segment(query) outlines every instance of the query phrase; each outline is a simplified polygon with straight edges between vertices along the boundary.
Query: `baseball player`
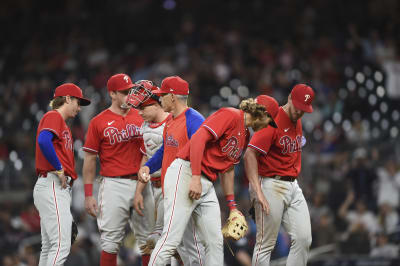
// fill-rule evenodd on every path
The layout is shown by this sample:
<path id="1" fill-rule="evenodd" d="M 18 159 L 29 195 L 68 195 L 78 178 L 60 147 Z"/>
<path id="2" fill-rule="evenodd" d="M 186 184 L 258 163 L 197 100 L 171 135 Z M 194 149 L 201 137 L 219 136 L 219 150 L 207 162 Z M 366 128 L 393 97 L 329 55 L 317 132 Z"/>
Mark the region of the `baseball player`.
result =
<path id="1" fill-rule="evenodd" d="M 90 100 L 83 98 L 82 91 L 76 84 L 66 83 L 56 88 L 53 99 L 50 103 L 51 110 L 44 115 L 40 122 L 37 130 L 36 149 L 36 171 L 38 178 L 33 191 L 34 203 L 40 214 L 41 236 L 42 247 L 39 264 L 40 266 L 51 265 L 63 265 L 70 251 L 71 244 L 72 216 L 70 211 L 71 201 L 71 187 L 73 182 L 77 177 L 74 158 L 73 140 L 71 132 L 65 121 L 70 118 L 74 118 L 80 112 L 80 106 L 86 106 L 90 104 Z"/>
<path id="2" fill-rule="evenodd" d="M 136 81 L 127 98 L 127 104 L 138 109 L 140 115 L 144 121 L 141 128 L 143 136 L 144 144 L 141 148 L 142 153 L 146 156 L 146 160 L 152 157 L 157 150 L 159 149 L 163 142 L 163 132 L 165 124 L 172 116 L 163 110 L 158 96 L 154 95 L 151 91 L 157 89 L 151 81 L 145 80 Z M 156 221 L 151 229 L 151 232 L 147 239 L 146 244 L 154 246 L 162 232 L 163 224 L 163 199 L 161 187 L 161 171 L 159 170 L 151 175 L 151 185 L 142 182 L 138 182 L 134 198 L 134 207 L 138 215 L 144 216 L 143 211 L 146 210 L 146 213 L 156 213 Z"/>
<path id="3" fill-rule="evenodd" d="M 271 114 L 279 128 L 267 128 L 255 133 L 251 139 L 244 157 L 246 175 L 249 179 L 251 185 L 253 198 L 255 202 L 255 210 L 257 233 L 253 256 L 252 265 L 269 265 L 271 253 L 275 245 L 281 223 L 291 237 L 291 249 L 286 264 L 292 266 L 306 265 L 309 248 L 311 244 L 311 227 L 309 211 L 301 189 L 298 184 L 297 180 L 301 167 L 301 151 L 305 141 L 302 132 L 301 118 L 305 112 L 313 112 L 312 104 L 314 93 L 311 87 L 304 84 L 297 84 L 292 90 L 285 105 L 279 108 Z"/>
<path id="4" fill-rule="evenodd" d="M 163 134 L 163 144 L 146 164 L 139 170 L 139 178 L 145 182 L 148 181 L 149 174 L 152 174 L 161 168 L 161 184 L 163 187 L 166 170 L 171 163 L 175 158 L 177 153 L 189 140 L 197 130 L 204 120 L 203 116 L 193 109 L 187 106 L 187 100 L 189 92 L 189 86 L 187 82 L 178 76 L 172 76 L 164 79 L 160 89 L 152 92 L 155 94 L 161 96 L 161 103 L 164 111 L 172 113 L 172 119 L 166 122 Z M 202 257 L 203 249 L 199 242 L 197 232 L 193 230 L 193 219 L 187 226 L 183 227 L 184 236 L 179 239 L 178 245 L 183 241 L 184 252 L 181 247 L 178 250 L 185 265 L 203 265 Z M 163 221 L 163 227 L 168 226 L 164 214 Z M 171 256 L 175 254 L 176 250 L 175 248 L 170 255 Z M 164 197 L 164 211 L 166 208 Z M 159 234 L 153 237 L 159 238 Z M 165 265 L 169 259 L 169 258 L 165 260 Z"/>
<path id="5" fill-rule="evenodd" d="M 125 234 L 125 226 L 129 219 L 137 183 L 137 175 L 142 159 L 142 155 L 140 151 L 143 141 L 140 127 L 143 121 L 137 110 L 131 108 L 125 103 L 130 89 L 134 86 L 129 76 L 124 74 L 115 74 L 108 80 L 107 86 L 112 102 L 110 107 L 96 116 L 90 121 L 83 149 L 85 153 L 83 168 L 85 203 L 86 211 L 96 218 L 101 236 L 101 245 L 102 249 L 100 261 L 100 266 L 116 266 L 117 260 L 117 254 Z M 93 196 L 93 183 L 96 172 L 96 159 L 98 155 L 100 162 L 100 185 L 98 199 L 98 205 Z M 136 224 L 140 228 L 135 228 L 136 237 L 143 242 L 148 234 L 147 224 Z M 146 257 L 142 257 L 142 261 L 146 261 Z"/>
<path id="6" fill-rule="evenodd" d="M 181 240 L 186 226 L 190 217 L 194 217 L 196 228 L 204 240 L 205 252 L 205 265 L 214 265 L 219 266 L 223 265 L 223 241 L 221 229 L 221 219 L 219 203 L 213 184 L 219 174 L 221 175 L 221 182 L 230 210 L 238 212 L 234 198 L 234 165 L 240 161 L 241 155 L 249 140 L 249 131 L 247 127 L 253 127 L 254 131 L 267 126 L 271 121 L 265 106 L 257 104 L 253 99 L 246 99 L 240 105 L 240 110 L 235 108 L 222 108 L 206 119 L 199 129 L 192 137 L 189 143 L 178 152 L 177 157 L 171 164 L 166 173 L 164 187 L 164 226 L 162 235 L 151 256 L 149 265 L 163 265 L 168 258 L 174 251 Z"/>

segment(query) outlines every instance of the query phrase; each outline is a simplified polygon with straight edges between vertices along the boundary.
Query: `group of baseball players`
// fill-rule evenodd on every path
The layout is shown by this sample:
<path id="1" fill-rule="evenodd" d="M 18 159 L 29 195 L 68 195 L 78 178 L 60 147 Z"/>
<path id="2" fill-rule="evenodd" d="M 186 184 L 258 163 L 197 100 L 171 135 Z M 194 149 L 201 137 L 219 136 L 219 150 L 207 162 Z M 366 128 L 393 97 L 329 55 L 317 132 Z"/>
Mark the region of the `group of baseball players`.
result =
<path id="1" fill-rule="evenodd" d="M 234 195 L 234 167 L 243 157 L 246 175 L 250 183 L 251 201 L 254 207 L 257 232 L 252 261 L 252 265 L 268 265 L 281 224 L 291 237 L 291 246 L 286 265 L 306 265 L 311 241 L 311 227 L 309 211 L 303 193 L 297 182 L 301 167 L 301 151 L 306 142 L 302 132 L 301 118 L 305 112 L 313 112 L 312 103 L 315 94 L 310 86 L 303 84 L 294 86 L 285 105 L 279 106 L 275 98 L 265 95 L 243 100 L 238 108 L 221 108 L 206 119 L 198 112 L 188 106 L 189 83 L 178 76 L 165 77 L 159 88 L 149 80 L 132 81 L 127 74 L 116 74 L 109 78 L 107 86 L 112 105 L 92 118 L 89 124 L 83 149 L 85 153 L 82 172 L 84 184 L 85 208 L 88 213 L 96 218 L 101 238 L 100 266 L 116 266 L 118 253 L 124 237 L 126 224 L 130 224 L 142 253 L 142 265 L 224 265 L 223 246 L 224 236 L 239 240 L 247 231 L 247 225 L 242 213 L 238 210 Z M 42 117 L 37 130 L 36 153 L 36 169 L 38 178 L 34 188 L 34 203 L 38 210 L 41 218 L 42 247 L 39 265 L 63 265 L 69 254 L 72 242 L 73 220 L 70 209 L 71 201 L 71 187 L 78 176 L 75 169 L 73 137 L 66 121 L 79 113 L 81 106 L 89 105 L 90 101 L 84 97 L 80 88 L 72 83 L 65 83 L 56 88 L 50 104 L 51 110 Z M 230 211 L 226 225 L 222 227 L 220 207 L 214 185 L 218 177 Z M 93 196 L 93 183 L 96 177 L 97 157 L 100 163 L 99 190 L 97 201 Z"/>

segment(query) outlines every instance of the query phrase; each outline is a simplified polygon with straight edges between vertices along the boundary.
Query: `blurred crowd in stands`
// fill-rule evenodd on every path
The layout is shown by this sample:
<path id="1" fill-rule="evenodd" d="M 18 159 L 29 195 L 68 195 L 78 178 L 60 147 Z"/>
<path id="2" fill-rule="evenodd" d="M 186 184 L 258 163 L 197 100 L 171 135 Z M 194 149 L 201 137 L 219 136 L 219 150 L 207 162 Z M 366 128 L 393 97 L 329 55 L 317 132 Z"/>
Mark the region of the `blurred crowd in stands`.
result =
<path id="1" fill-rule="evenodd" d="M 237 106 L 241 99 L 262 94 L 273 95 L 282 105 L 294 84 L 301 82 L 310 84 L 316 92 L 314 112 L 303 117 L 304 132 L 307 142 L 303 149 L 303 167 L 299 181 L 309 204 L 313 233 L 312 249 L 333 244 L 330 254 L 368 256 L 394 259 L 399 257 L 400 233 L 399 225 L 400 171 L 400 23 L 400 2 L 392 0 L 340 1 L 277 1 L 238 1 L 181 1 L 175 0 L 101 1 L 36 1 L 20 0 L 0 2 L 0 23 L 3 37 L 0 48 L 0 265 L 37 265 L 40 248 L 40 221 L 32 199 L 32 189 L 36 181 L 34 155 L 37 123 L 46 111 L 55 87 L 64 82 L 78 83 L 93 104 L 84 109 L 72 125 L 78 173 L 81 173 L 83 153 L 81 149 L 89 119 L 110 104 L 105 83 L 112 74 L 124 72 L 130 75 L 132 80 L 149 79 L 159 85 L 164 76 L 179 75 L 189 82 L 191 91 L 190 104 L 206 116 L 222 106 Z M 72 210 L 79 227 L 78 242 L 74 245 L 66 265 L 99 265 L 99 237 L 95 220 L 85 214 L 82 179 L 74 184 Z M 255 238 L 255 224 L 249 219 L 251 229 L 248 237 L 232 244 L 234 257 L 225 249 L 226 265 L 249 265 Z M 140 265 L 138 250 L 128 227 L 127 236 L 120 254 L 120 265 Z M 239 207 L 245 214 L 250 207 L 247 181 L 241 164 L 237 169 L 236 195 L 240 200 Z M 273 258 L 286 257 L 291 240 L 283 230 L 279 236 Z M 226 211 L 225 203 L 221 200 L 221 208 Z"/>

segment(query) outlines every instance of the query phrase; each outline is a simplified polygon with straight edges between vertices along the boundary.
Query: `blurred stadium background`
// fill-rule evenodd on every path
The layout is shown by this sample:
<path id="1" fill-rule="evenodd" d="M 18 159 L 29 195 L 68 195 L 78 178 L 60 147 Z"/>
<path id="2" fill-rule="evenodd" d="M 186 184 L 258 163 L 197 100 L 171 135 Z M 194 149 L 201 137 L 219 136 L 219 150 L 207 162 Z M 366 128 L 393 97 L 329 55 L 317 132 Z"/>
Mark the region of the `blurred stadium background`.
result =
<path id="1" fill-rule="evenodd" d="M 105 86 L 111 74 L 122 72 L 129 74 L 133 80 L 150 79 L 158 85 L 165 76 L 178 74 L 188 81 L 191 89 L 190 105 L 207 116 L 221 106 L 237 106 L 241 99 L 262 94 L 272 95 L 283 105 L 292 86 L 299 82 L 309 83 L 316 91 L 314 113 L 304 115 L 303 124 L 307 143 L 303 150 L 303 166 L 300 181 L 310 209 L 313 232 L 313 243 L 309 265 L 400 265 L 399 255 L 400 135 L 400 2 L 395 0 L 336 1 L 300 0 L 296 1 L 282 0 L 221 1 L 145 0 L 52 1 L 4 0 L 0 2 L 0 25 L 2 36 L 0 46 L 0 265 L 37 265 L 40 242 L 39 218 L 33 204 L 32 191 L 36 178 L 34 167 L 34 146 L 38 121 L 48 109 L 48 103 L 56 86 L 64 82 L 73 82 L 80 85 L 93 104 L 81 112 L 71 125 L 74 134 L 78 173 L 81 174 L 83 153 L 81 149 L 89 119 L 109 104 Z M 83 186 L 81 181 L 74 184 L 72 209 L 80 231 L 78 243 L 74 245 L 66 265 L 99 265 L 99 237 L 95 220 L 86 215 L 83 206 Z M 226 265 L 248 265 L 255 239 L 255 224 L 249 219 L 251 229 L 248 237 L 232 244 L 235 257 L 225 250 Z M 137 247 L 128 226 L 127 237 L 120 254 L 120 265 L 140 265 Z M 237 170 L 236 194 L 240 201 L 240 209 L 245 213 L 249 207 L 248 184 L 241 165 Z M 274 265 L 281 265 L 288 253 L 289 237 L 282 231 L 273 255 Z M 225 202 L 220 205 L 226 215 Z"/>

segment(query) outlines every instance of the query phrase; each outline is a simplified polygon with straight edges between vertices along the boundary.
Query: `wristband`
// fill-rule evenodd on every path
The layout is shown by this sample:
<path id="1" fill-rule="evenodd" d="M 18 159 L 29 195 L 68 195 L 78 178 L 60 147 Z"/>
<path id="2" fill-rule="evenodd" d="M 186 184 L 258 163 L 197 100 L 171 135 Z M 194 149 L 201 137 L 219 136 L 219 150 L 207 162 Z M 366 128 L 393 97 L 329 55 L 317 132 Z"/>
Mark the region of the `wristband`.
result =
<path id="1" fill-rule="evenodd" d="M 84 189 L 85 197 L 88 197 L 93 195 L 93 184 L 84 184 Z"/>
<path id="2" fill-rule="evenodd" d="M 55 170 L 54 173 L 59 176 L 64 173 L 64 169 L 62 168 L 59 170 Z"/>
<path id="3" fill-rule="evenodd" d="M 225 196 L 229 209 L 232 210 L 236 209 L 237 204 L 234 198 L 234 195 L 232 194 L 228 195 Z"/>

